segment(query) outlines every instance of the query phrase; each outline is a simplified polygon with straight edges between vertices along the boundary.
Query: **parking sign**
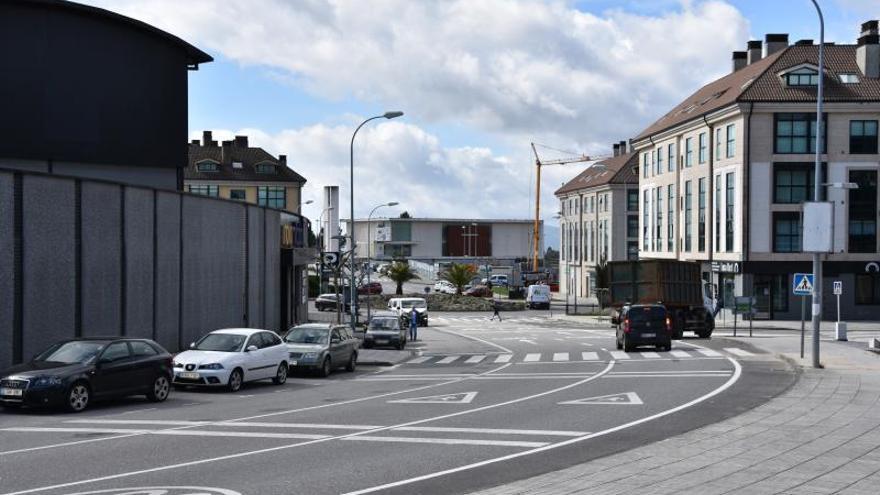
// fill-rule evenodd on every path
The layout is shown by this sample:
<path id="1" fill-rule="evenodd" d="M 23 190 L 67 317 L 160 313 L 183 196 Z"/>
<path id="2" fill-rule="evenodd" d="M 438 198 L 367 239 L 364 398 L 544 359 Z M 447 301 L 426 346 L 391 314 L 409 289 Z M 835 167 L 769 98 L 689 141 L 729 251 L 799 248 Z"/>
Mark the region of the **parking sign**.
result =
<path id="1" fill-rule="evenodd" d="M 841 295 L 842 293 L 842 281 L 834 281 L 833 284 L 833 294 L 836 295 Z"/>

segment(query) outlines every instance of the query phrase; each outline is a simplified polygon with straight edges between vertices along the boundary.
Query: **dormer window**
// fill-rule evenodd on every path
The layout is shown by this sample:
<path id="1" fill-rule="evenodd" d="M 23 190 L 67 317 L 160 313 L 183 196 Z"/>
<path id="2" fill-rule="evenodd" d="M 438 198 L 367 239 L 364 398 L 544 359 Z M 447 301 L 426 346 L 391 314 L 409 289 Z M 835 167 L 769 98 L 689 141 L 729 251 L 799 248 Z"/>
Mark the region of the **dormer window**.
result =
<path id="1" fill-rule="evenodd" d="M 818 86 L 818 71 L 807 67 L 804 67 L 785 74 L 786 81 L 788 86 Z"/>
<path id="2" fill-rule="evenodd" d="M 218 163 L 211 161 L 204 161 L 197 163 L 197 170 L 200 172 L 216 172 L 220 169 Z"/>
<path id="3" fill-rule="evenodd" d="M 242 162 L 234 161 L 232 163 L 232 168 L 235 169 L 242 169 L 243 167 L 243 166 Z"/>
<path id="4" fill-rule="evenodd" d="M 276 174 L 276 169 L 275 164 L 267 163 L 256 164 L 255 169 L 256 173 L 261 174 Z"/>
<path id="5" fill-rule="evenodd" d="M 839 75 L 840 83 L 849 84 L 859 83 L 859 79 L 857 74 L 851 73 L 844 73 Z"/>

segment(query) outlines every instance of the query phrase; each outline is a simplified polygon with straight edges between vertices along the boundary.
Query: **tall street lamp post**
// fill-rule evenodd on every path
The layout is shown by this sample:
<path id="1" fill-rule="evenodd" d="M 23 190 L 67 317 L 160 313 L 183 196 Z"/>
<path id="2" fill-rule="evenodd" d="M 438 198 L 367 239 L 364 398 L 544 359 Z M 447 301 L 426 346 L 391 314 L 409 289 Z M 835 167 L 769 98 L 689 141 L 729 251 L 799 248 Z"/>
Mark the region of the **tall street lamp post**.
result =
<path id="1" fill-rule="evenodd" d="M 814 174 L 814 196 L 813 201 L 820 201 L 820 193 L 822 186 L 821 163 L 821 154 L 823 150 L 823 113 L 824 47 L 824 18 L 820 7 L 816 0 L 812 0 L 819 18 L 820 28 L 820 33 L 818 49 L 818 76 L 816 114 L 816 140 Z M 814 284 L 812 294 L 812 367 L 821 369 L 820 358 L 820 332 L 822 293 L 822 271 L 821 256 L 820 252 L 813 252 L 812 257 Z"/>
<path id="2" fill-rule="evenodd" d="M 392 207 L 398 205 L 398 202 L 390 202 L 375 206 L 368 215 L 367 230 L 367 268 L 366 266 L 367 274 L 367 286 L 369 287 L 371 280 L 371 271 L 372 273 L 371 258 L 372 247 L 371 240 L 371 222 L 372 214 L 378 209 L 382 207 Z M 371 306 L 369 302 L 367 304 L 367 321 L 369 324 L 371 313 Z"/>
<path id="3" fill-rule="evenodd" d="M 350 284 L 351 320 L 350 324 L 353 334 L 356 328 L 357 307 L 357 293 L 355 285 L 355 246 L 354 229 L 355 225 L 354 208 L 354 170 L 353 147 L 354 141 L 358 132 L 366 123 L 380 118 L 391 119 L 402 116 L 404 112 L 398 111 L 389 111 L 382 115 L 369 118 L 363 121 L 355 130 L 352 136 L 350 144 L 350 210 L 351 230 L 350 234 L 352 245 L 351 247 L 352 251 L 350 263 Z"/>

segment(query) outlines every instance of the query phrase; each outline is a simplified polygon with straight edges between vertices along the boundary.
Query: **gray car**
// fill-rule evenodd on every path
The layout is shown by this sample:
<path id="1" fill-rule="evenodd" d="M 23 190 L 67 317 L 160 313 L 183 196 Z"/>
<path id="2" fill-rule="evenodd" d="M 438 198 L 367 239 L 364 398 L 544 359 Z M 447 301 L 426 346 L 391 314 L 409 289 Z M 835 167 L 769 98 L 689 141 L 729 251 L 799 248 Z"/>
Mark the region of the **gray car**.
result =
<path id="1" fill-rule="evenodd" d="M 387 312 L 375 315 L 370 320 L 365 333 L 363 346 L 366 348 L 379 347 L 393 347 L 401 351 L 407 343 L 407 332 L 405 327 L 401 323 L 394 313 Z"/>
<path id="2" fill-rule="evenodd" d="M 341 325 L 319 324 L 306 324 L 293 327 L 289 330 L 284 339 L 289 353 L 289 366 L 291 370 L 317 371 L 321 376 L 326 377 L 335 369 L 343 367 L 350 372 L 355 371 L 360 341 L 354 337 L 349 328 Z"/>

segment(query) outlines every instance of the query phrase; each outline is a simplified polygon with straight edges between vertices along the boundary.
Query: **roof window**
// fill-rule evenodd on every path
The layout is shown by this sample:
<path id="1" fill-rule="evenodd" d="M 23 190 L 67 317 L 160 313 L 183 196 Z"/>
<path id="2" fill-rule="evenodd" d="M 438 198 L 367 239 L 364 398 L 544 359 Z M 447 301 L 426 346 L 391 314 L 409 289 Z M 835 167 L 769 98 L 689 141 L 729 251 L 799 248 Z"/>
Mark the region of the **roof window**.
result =
<path id="1" fill-rule="evenodd" d="M 807 67 L 803 67 L 789 72 L 784 75 L 788 86 L 818 86 L 818 71 Z"/>
<path id="2" fill-rule="evenodd" d="M 859 83 L 859 79 L 857 74 L 851 73 L 845 73 L 843 74 L 839 74 L 839 78 L 841 83 L 848 84 Z"/>
<path id="3" fill-rule="evenodd" d="M 197 170 L 200 172 L 216 172 L 220 169 L 217 163 L 212 161 L 203 161 L 198 163 L 197 164 Z"/>
<path id="4" fill-rule="evenodd" d="M 274 164 L 266 163 L 256 164 L 255 169 L 256 173 L 261 174 L 276 174 L 276 168 Z"/>
<path id="5" fill-rule="evenodd" d="M 242 162 L 237 161 L 233 161 L 232 164 L 232 168 L 235 169 L 242 169 L 243 167 L 243 166 Z"/>

